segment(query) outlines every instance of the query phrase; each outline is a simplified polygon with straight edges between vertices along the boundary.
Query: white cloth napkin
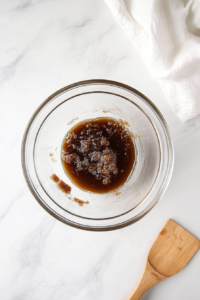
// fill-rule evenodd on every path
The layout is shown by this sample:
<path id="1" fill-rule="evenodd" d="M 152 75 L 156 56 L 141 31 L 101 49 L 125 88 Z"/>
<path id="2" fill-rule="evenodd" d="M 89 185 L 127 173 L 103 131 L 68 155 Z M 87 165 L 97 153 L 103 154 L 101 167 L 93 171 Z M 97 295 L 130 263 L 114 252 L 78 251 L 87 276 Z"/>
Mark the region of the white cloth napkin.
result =
<path id="1" fill-rule="evenodd" d="M 118 20 L 127 32 L 150 68 L 154 77 L 161 83 L 166 97 L 169 101 L 177 114 L 182 121 L 186 121 L 196 116 L 200 113 L 200 0 L 193 1 L 189 0 L 105 0 Z"/>

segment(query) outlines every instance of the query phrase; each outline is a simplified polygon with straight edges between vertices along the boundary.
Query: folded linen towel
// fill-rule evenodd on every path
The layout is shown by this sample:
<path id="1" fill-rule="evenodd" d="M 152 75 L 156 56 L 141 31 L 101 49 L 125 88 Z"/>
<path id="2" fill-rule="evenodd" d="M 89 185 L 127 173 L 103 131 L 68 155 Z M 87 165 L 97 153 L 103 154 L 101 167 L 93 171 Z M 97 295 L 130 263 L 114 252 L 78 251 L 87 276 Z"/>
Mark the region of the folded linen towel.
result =
<path id="1" fill-rule="evenodd" d="M 161 83 L 166 97 L 169 101 L 177 114 L 182 121 L 186 121 L 196 116 L 200 113 L 200 0 L 150 0 L 146 1 L 138 0 L 105 0 L 118 20 L 127 32 L 150 68 L 154 77 Z"/>

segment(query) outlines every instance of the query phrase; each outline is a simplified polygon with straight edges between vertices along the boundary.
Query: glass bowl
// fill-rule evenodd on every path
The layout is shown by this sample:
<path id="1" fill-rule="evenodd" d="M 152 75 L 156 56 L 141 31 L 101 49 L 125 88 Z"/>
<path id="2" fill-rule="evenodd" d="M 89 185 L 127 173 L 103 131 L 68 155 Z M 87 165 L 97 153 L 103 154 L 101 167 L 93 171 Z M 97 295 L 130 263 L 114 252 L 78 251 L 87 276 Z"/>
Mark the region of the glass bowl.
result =
<path id="1" fill-rule="evenodd" d="M 137 221 L 153 208 L 163 194 L 167 187 L 171 177 L 173 166 L 173 147 L 167 124 L 160 112 L 150 100 L 135 89 L 121 83 L 105 80 L 88 80 L 69 85 L 51 95 L 36 111 L 32 117 L 26 129 L 22 144 L 22 166 L 25 178 L 31 192 L 42 207 L 53 216 L 64 223 L 78 228 L 97 231 L 110 230 L 124 227 Z M 84 120 L 98 118 L 109 117 L 127 122 L 126 128 L 132 133 L 135 150 L 136 159 L 133 169 L 124 185 L 120 187 L 118 191 L 100 194 L 90 192 L 79 189 L 70 179 L 64 171 L 61 160 L 61 146 L 66 133 L 75 125 Z M 71 195 L 67 195 L 57 188 L 57 184 L 50 179 L 52 174 L 56 174 L 59 178 L 72 187 Z M 74 197 L 90 203 L 82 206 L 74 201 Z"/>

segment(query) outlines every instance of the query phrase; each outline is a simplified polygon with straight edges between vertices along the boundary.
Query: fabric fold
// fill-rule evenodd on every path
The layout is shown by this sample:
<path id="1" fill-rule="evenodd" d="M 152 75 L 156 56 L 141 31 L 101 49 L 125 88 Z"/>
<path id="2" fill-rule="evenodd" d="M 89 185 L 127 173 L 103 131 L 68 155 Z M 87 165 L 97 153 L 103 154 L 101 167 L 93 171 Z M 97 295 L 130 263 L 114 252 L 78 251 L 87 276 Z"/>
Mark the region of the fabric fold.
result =
<path id="1" fill-rule="evenodd" d="M 200 1 L 174 0 L 150 0 L 146 1 L 136 0 L 105 0 L 116 18 L 124 28 L 139 51 L 150 69 L 154 78 L 158 80 L 162 86 L 165 95 L 180 119 L 186 121 L 200 114 L 200 16 Z"/>

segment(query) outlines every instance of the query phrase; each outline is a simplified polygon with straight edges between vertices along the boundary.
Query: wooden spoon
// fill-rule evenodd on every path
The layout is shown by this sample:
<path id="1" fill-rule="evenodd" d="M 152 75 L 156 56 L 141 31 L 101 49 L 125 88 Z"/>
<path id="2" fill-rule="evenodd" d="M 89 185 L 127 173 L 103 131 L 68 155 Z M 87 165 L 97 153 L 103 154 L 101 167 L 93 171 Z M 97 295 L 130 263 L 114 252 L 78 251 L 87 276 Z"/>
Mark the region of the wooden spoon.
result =
<path id="1" fill-rule="evenodd" d="M 174 221 L 169 219 L 157 238 L 154 243 L 149 253 L 144 271 L 140 281 L 133 292 L 126 300 L 136 300 L 140 299 L 143 294 L 151 287 L 157 283 L 179 272 L 190 260 L 200 247 L 200 241 Z"/>

